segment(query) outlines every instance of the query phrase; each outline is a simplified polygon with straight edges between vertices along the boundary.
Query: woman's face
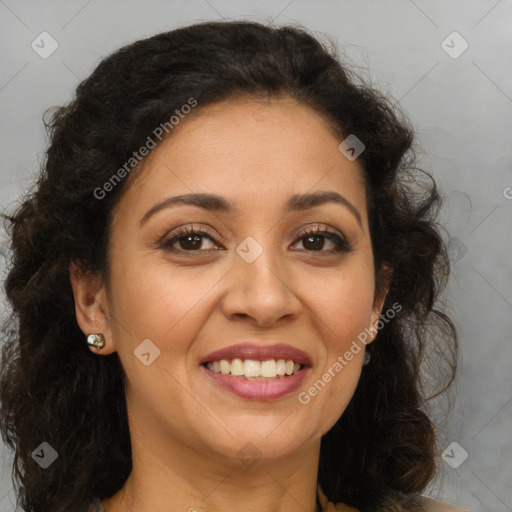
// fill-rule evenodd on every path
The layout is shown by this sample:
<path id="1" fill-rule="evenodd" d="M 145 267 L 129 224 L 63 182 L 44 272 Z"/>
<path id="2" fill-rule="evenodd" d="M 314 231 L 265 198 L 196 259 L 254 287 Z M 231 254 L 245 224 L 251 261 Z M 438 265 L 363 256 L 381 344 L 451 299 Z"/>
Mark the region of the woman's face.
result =
<path id="1" fill-rule="evenodd" d="M 140 177 L 129 187 L 116 208 L 111 236 L 111 281 L 105 304 L 111 322 L 106 330 L 107 352 L 117 351 L 126 373 L 126 391 L 131 428 L 163 450 L 167 439 L 208 456 L 238 458 L 251 442 L 258 457 L 279 458 L 319 441 L 344 411 L 357 385 L 362 366 L 364 349 L 355 354 L 350 362 L 344 357 L 356 339 L 377 320 L 381 309 L 374 307 L 374 269 L 362 172 L 358 160 L 350 161 L 338 150 L 339 141 L 316 112 L 290 99 L 267 101 L 231 100 L 204 107 L 198 106 L 144 162 Z M 310 363 L 296 375 L 262 382 L 222 373 L 241 366 L 218 363 L 220 373 L 208 369 L 204 361 L 242 359 L 242 369 L 258 368 L 248 360 L 271 361 L 259 366 L 269 372 L 283 367 L 279 359 L 299 360 L 299 355 L 273 350 L 275 343 L 305 352 Z M 229 354 L 209 357 L 214 351 L 248 343 L 269 351 L 234 348 Z M 299 196 L 321 194 L 340 195 L 341 201 L 310 201 Z M 209 209 L 193 203 L 205 194 L 219 197 L 204 202 Z M 180 195 L 193 195 L 190 203 L 169 201 Z M 340 356 L 346 363 L 340 371 L 332 370 Z M 323 385 L 317 385 L 317 393 L 307 391 L 324 376 Z M 191 236 L 189 230 L 206 232 Z"/>

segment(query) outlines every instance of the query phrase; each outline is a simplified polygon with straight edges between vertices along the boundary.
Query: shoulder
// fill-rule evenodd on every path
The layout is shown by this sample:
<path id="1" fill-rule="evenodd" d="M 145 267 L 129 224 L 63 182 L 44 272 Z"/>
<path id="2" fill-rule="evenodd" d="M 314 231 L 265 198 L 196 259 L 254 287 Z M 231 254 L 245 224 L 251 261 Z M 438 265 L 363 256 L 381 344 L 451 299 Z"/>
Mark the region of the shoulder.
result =
<path id="1" fill-rule="evenodd" d="M 418 498 L 423 508 L 423 512 L 472 512 L 467 509 L 462 508 L 425 496 L 413 495 Z M 333 503 L 329 501 L 318 484 L 317 490 L 320 503 L 322 508 L 322 512 L 359 512 L 356 508 L 351 507 L 342 503 Z"/>
<path id="2" fill-rule="evenodd" d="M 423 506 L 425 512 L 470 512 L 469 510 L 453 505 L 424 496 L 420 496 L 421 502 Z"/>
<path id="3" fill-rule="evenodd" d="M 106 512 L 101 500 L 99 498 L 95 497 L 90 501 L 90 503 L 87 512 Z"/>

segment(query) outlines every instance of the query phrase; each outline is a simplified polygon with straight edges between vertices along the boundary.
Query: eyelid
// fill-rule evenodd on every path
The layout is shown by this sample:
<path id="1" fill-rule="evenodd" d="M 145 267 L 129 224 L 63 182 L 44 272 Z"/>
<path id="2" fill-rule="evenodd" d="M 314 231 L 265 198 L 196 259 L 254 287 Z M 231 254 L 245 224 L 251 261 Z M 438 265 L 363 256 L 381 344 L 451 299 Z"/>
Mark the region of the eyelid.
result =
<path id="1" fill-rule="evenodd" d="M 321 234 L 323 232 L 328 232 L 334 234 L 338 236 L 348 243 L 348 241 L 342 232 L 325 224 L 320 223 L 314 226 L 306 226 L 300 229 L 296 236 L 300 238 L 312 232 L 317 232 Z"/>
<path id="2" fill-rule="evenodd" d="M 168 232 L 162 237 L 160 237 L 159 247 L 163 247 L 170 246 L 170 242 L 175 241 L 182 237 L 186 236 L 190 234 L 195 234 L 204 235 L 211 239 L 215 244 L 221 244 L 219 239 L 220 237 L 211 233 L 207 228 L 199 227 L 195 224 L 189 224 L 175 228 Z"/>

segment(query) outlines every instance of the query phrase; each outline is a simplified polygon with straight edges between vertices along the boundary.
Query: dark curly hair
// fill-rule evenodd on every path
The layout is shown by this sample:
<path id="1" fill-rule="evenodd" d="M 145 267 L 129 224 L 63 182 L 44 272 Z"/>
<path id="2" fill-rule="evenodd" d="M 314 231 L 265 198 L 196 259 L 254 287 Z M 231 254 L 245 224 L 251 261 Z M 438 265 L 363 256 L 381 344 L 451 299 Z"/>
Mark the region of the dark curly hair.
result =
<path id="1" fill-rule="evenodd" d="M 403 113 L 381 92 L 361 79 L 357 72 L 342 64 L 334 44 L 322 42 L 299 26 L 272 27 L 254 21 L 204 22 L 158 34 L 126 46 L 102 60 L 90 76 L 79 84 L 72 102 L 48 112 L 44 119 L 51 140 L 37 181 L 13 212 L 3 215 L 10 242 L 9 269 L 4 287 L 12 311 L 4 324 L 0 388 L 2 438 L 15 453 L 13 476 L 20 506 L 27 512 L 84 511 L 93 496 L 109 497 L 122 488 L 131 470 L 131 445 L 124 391 L 124 372 L 116 353 L 98 358 L 90 351 L 76 320 L 69 270 L 70 261 L 80 262 L 82 269 L 109 279 L 109 241 L 113 209 L 137 174 L 137 167 L 98 201 L 95 193 L 146 141 L 151 132 L 192 97 L 202 106 L 241 95 L 252 97 L 290 97 L 312 107 L 328 121 L 341 139 L 354 133 L 367 147 L 358 160 L 363 168 L 367 191 L 367 204 L 376 275 L 376 297 L 386 285 L 382 268 L 385 263 L 394 268 L 383 310 L 398 302 L 403 309 L 379 331 L 376 341 L 368 346 L 372 361 L 363 370 L 358 386 L 346 410 L 321 441 L 318 481 L 330 501 L 342 501 L 365 511 L 419 510 L 413 496 L 424 490 L 436 473 L 436 428 L 427 411 L 428 400 L 445 390 L 455 377 L 458 346 L 456 330 L 440 298 L 449 274 L 449 262 L 436 217 L 442 200 L 432 176 L 418 168 L 413 128 Z M 31 454 L 45 440 L 58 452 L 58 461 L 43 471 Z"/>

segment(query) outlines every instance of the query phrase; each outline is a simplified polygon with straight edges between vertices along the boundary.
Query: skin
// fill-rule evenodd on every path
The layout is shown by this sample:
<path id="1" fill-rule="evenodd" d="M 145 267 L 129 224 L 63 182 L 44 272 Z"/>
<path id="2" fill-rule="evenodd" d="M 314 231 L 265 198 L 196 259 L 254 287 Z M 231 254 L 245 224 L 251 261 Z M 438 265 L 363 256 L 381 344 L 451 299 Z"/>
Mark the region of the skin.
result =
<path id="1" fill-rule="evenodd" d="M 363 175 L 358 160 L 350 161 L 337 149 L 340 141 L 320 114 L 292 99 L 259 100 L 250 98 L 225 101 L 198 108 L 178 125 L 168 138 L 145 159 L 136 180 L 127 189 L 116 208 L 110 242 L 112 267 L 109 284 L 98 276 L 81 273 L 75 262 L 69 266 L 77 319 L 84 334 L 103 332 L 107 345 L 100 351 L 90 347 L 99 357 L 117 351 L 126 374 L 126 394 L 134 467 L 123 489 L 104 501 L 107 512 L 201 511 L 267 511 L 272 512 L 317 511 L 316 492 L 320 440 L 342 414 L 354 392 L 362 370 L 363 349 L 305 406 L 296 397 L 313 384 L 346 352 L 357 335 L 377 322 L 384 300 L 375 303 L 374 263 L 369 231 Z M 199 367 L 200 358 L 215 350 L 250 339 L 263 345 L 285 342 L 306 351 L 314 361 L 309 377 L 296 393 L 274 401 L 244 399 L 219 388 Z M 233 214 L 204 210 L 189 204 L 162 209 L 140 226 L 141 217 L 156 204 L 172 195 L 211 192 L 232 200 L 240 212 Z M 361 227 L 350 208 L 331 202 L 303 211 L 283 211 L 290 195 L 334 190 L 347 199 L 361 215 Z M 203 237 L 192 252 L 186 240 L 174 242 L 175 253 L 157 246 L 178 227 L 191 225 L 209 231 L 219 242 Z M 326 254 L 337 246 L 327 238 L 298 237 L 303 227 L 327 229 L 346 238 L 353 251 Z M 160 349 L 160 356 L 146 367 L 133 352 L 144 339 L 149 339 Z M 264 249 L 254 262 L 248 263 L 234 250 L 249 235 Z M 261 457 L 253 466 L 244 465 L 236 454 L 248 443 L 253 443 Z"/>

